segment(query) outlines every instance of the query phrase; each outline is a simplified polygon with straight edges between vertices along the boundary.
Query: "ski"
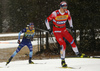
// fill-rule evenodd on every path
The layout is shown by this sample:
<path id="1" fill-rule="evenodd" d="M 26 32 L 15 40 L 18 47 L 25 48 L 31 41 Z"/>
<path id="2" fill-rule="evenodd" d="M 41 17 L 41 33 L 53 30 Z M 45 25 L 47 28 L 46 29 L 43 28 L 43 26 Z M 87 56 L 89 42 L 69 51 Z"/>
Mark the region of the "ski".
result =
<path id="1" fill-rule="evenodd" d="M 95 58 L 100 59 L 100 56 L 89 56 L 89 58 Z"/>
<path id="2" fill-rule="evenodd" d="M 9 66 L 2 66 L 4 67 L 0 67 L 1 68 L 9 68 Z"/>
<path id="3" fill-rule="evenodd" d="M 93 56 L 83 57 L 71 56 L 66 56 L 66 58 L 87 58 L 96 59 L 100 59 L 100 57 L 96 56 Z"/>
<path id="4" fill-rule="evenodd" d="M 74 69 L 76 68 L 70 67 L 59 67 L 62 68 L 70 69 Z"/>
<path id="5" fill-rule="evenodd" d="M 47 64 L 45 63 L 33 63 L 36 64 Z"/>
<path id="6" fill-rule="evenodd" d="M 35 64 L 46 64 L 46 62 L 44 63 L 32 63 Z M 29 65 L 31 65 L 30 63 Z"/>
<path id="7" fill-rule="evenodd" d="M 73 67 L 60 67 L 58 68 L 70 69 L 81 69 L 81 67 L 77 68 Z"/>

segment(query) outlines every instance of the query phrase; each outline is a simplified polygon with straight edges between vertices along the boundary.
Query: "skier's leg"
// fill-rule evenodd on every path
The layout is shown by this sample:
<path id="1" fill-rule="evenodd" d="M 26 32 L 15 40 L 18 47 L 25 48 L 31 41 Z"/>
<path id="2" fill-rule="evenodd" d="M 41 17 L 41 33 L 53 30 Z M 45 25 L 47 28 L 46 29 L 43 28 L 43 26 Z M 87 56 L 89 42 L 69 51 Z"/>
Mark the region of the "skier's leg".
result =
<path id="1" fill-rule="evenodd" d="M 61 60 L 61 63 L 62 67 L 67 67 L 67 65 L 65 61 L 65 50 L 63 46 L 64 45 L 60 46 L 61 48 L 60 53 L 62 62 Z"/>
<path id="2" fill-rule="evenodd" d="M 61 49 L 60 51 L 61 59 L 62 60 L 61 63 L 62 67 L 67 67 L 67 64 L 65 62 L 65 54 L 66 44 L 64 40 L 63 39 L 62 35 L 58 33 L 54 33 L 56 39 L 60 45 Z"/>
<path id="3" fill-rule="evenodd" d="M 82 53 L 79 53 L 79 51 L 75 43 L 73 38 L 67 30 L 65 31 L 64 32 L 64 36 L 68 42 L 69 42 L 72 47 L 73 50 L 78 57 L 90 57 Z"/>
<path id="4" fill-rule="evenodd" d="M 72 47 L 72 48 L 76 55 L 80 54 L 79 53 L 78 49 L 75 43 L 73 38 L 67 30 L 63 32 L 65 33 L 63 35 L 65 39 L 69 42 Z"/>
<path id="5" fill-rule="evenodd" d="M 27 44 L 28 47 L 30 52 L 29 53 L 29 64 L 33 64 L 35 63 L 31 61 L 33 53 L 33 48 L 31 43 Z"/>
<path id="6" fill-rule="evenodd" d="M 22 48 L 22 47 L 26 46 L 23 44 L 19 44 L 18 48 L 16 50 L 11 56 L 7 62 L 6 65 L 8 65 L 13 58 Z"/>

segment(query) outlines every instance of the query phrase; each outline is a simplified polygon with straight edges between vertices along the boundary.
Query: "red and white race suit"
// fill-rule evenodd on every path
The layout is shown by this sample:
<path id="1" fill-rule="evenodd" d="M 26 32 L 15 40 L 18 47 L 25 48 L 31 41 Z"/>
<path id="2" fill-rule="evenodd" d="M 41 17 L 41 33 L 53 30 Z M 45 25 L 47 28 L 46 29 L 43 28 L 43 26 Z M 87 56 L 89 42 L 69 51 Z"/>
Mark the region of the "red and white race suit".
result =
<path id="1" fill-rule="evenodd" d="M 66 40 L 67 38 L 67 40 L 71 45 L 74 49 L 76 47 L 76 43 L 75 45 L 73 38 L 67 30 L 66 27 L 66 21 L 68 20 L 70 27 L 73 27 L 72 22 L 72 18 L 71 18 L 69 10 L 66 10 L 65 13 L 61 13 L 60 10 L 60 9 L 53 12 L 52 13 L 49 17 L 48 16 L 45 22 L 48 30 L 49 28 L 50 30 L 49 21 L 53 20 L 53 32 L 56 39 L 60 45 L 61 46 L 63 46 L 64 51 L 66 48 L 66 44 L 63 38 L 63 36 Z M 78 50 L 77 51 L 78 53 Z"/>

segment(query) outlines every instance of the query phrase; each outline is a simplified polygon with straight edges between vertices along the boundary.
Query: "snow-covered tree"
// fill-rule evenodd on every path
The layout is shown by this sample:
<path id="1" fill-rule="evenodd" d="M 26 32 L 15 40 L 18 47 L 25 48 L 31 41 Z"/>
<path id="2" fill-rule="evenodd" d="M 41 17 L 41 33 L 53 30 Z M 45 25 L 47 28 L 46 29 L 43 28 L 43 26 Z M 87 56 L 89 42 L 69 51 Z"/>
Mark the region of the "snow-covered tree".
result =
<path id="1" fill-rule="evenodd" d="M 9 10 L 9 8 L 8 4 L 9 0 L 1 0 L 1 8 L 2 6 L 1 10 L 2 22 L 2 32 L 7 32 L 8 28 L 9 28 L 9 24 L 10 18 L 8 8 Z"/>

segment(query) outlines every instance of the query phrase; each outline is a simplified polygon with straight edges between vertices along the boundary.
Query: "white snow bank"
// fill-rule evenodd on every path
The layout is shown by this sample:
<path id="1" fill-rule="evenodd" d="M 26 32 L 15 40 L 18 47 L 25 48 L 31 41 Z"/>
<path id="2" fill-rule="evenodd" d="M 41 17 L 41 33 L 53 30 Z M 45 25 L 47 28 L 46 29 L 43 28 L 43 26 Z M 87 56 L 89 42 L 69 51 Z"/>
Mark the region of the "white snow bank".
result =
<path id="1" fill-rule="evenodd" d="M 0 68 L 0 71 L 100 71 L 100 59 L 96 59 L 84 58 L 67 58 L 65 59 L 67 64 L 68 64 L 69 67 L 72 67 L 76 69 L 72 69 L 60 68 L 61 66 L 61 60 L 59 59 L 52 59 L 38 60 L 33 60 L 35 64 L 28 64 L 28 60 L 14 61 L 12 61 L 6 68 L 5 64 L 7 63 L 4 62 L 0 63 L 0 67 L 4 67 L 2 68 Z"/>

